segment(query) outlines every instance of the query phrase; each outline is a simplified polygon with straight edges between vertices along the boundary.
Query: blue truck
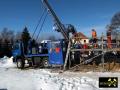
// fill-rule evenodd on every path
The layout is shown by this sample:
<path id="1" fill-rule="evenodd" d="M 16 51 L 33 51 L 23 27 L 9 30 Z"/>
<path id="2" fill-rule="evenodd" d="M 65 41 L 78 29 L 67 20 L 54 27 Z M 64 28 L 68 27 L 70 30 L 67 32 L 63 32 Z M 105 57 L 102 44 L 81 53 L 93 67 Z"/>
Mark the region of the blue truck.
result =
<path id="1" fill-rule="evenodd" d="M 21 69 L 25 67 L 26 64 L 30 66 L 37 66 L 44 67 L 48 67 L 52 65 L 58 65 L 62 66 L 64 64 L 64 60 L 65 48 L 64 40 L 60 40 L 56 41 L 48 41 L 47 43 L 43 43 L 39 45 L 36 47 L 32 47 L 30 43 L 28 45 L 27 50 L 27 54 L 23 53 L 25 52 L 24 49 L 24 45 L 22 41 L 16 42 L 13 46 L 12 55 L 13 53 L 13 61 L 16 62 L 18 68 L 22 68 Z M 29 48 L 30 47 L 32 48 Z"/>

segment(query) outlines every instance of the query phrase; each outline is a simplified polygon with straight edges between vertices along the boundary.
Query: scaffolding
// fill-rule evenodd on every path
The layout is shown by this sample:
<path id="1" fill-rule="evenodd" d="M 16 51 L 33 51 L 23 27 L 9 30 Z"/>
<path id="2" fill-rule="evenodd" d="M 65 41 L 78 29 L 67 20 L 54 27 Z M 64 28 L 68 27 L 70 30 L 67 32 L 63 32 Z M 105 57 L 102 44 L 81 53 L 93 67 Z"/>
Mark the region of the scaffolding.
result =
<path id="1" fill-rule="evenodd" d="M 80 48 L 80 49 L 73 48 L 72 45 L 73 44 L 75 43 L 72 43 L 72 40 L 68 40 L 70 41 L 68 45 L 68 49 L 67 52 L 64 66 L 64 70 L 66 70 L 67 64 L 68 62 L 69 64 L 69 65 L 68 69 L 74 71 L 78 70 L 79 71 L 103 71 L 101 72 L 110 71 L 119 71 L 120 69 L 120 63 L 119 58 L 116 57 L 120 56 L 117 54 L 120 54 L 119 51 L 120 53 L 120 45 L 117 43 L 111 43 L 111 46 L 113 47 L 109 48 L 107 47 L 107 43 L 104 43 L 104 39 L 102 34 L 101 43 L 97 48 L 91 47 L 90 47 L 87 49 Z M 72 57 L 71 53 L 77 53 L 75 52 L 85 53 L 83 52 L 88 52 L 87 55 L 90 56 L 88 55 L 90 52 L 95 54 L 91 55 L 91 57 L 89 58 L 84 59 L 84 56 L 83 58 L 81 53 L 80 56 L 80 60 L 79 58 L 80 63 L 78 64 L 74 64 L 76 65 L 71 66 L 71 55 Z M 99 58 L 100 60 L 100 61 L 99 65 L 96 65 L 96 62 Z M 90 45 L 94 46 L 93 42 L 91 45 L 91 43 L 86 45 L 90 46 L 92 46 Z M 112 59 L 114 60 L 107 60 L 107 61 L 106 63 L 106 58 L 109 59 L 109 58 Z M 74 37 L 77 38 L 79 40 L 81 39 L 78 37 Z M 114 58 L 110 57 L 113 55 Z"/>

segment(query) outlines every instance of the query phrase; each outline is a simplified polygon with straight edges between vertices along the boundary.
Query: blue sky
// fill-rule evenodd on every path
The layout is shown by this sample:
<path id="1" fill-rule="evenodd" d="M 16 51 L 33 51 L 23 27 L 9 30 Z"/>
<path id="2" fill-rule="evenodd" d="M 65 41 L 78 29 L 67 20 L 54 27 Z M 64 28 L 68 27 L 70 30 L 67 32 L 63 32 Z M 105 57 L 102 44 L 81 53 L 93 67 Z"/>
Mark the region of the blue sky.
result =
<path id="1" fill-rule="evenodd" d="M 62 23 L 67 24 L 73 24 L 76 28 L 78 32 L 82 32 L 86 35 L 90 37 L 91 29 L 94 28 L 95 28 L 99 35 L 103 32 L 105 33 L 106 29 L 106 25 L 110 23 L 110 20 L 115 13 L 120 11 L 120 0 L 49 0 L 49 2 L 60 19 Z M 0 0 L 0 30 L 1 30 L 5 27 L 15 31 L 16 32 L 20 31 L 21 32 L 25 26 L 27 26 L 31 34 L 32 34 L 43 11 L 43 5 L 41 4 L 41 0 Z M 50 16 L 48 14 L 48 16 L 42 31 L 40 35 L 41 37 L 45 37 L 45 32 L 48 36 L 48 34 L 60 35 L 59 36 L 61 35 L 56 32 L 55 33 L 52 29 L 53 25 L 53 22 Z"/>

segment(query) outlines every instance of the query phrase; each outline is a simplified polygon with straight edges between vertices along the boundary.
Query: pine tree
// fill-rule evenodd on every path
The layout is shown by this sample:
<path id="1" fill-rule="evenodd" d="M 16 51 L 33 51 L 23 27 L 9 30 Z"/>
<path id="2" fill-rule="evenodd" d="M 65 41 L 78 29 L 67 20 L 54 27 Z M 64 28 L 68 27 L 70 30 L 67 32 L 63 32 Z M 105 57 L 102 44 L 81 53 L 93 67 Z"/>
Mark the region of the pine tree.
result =
<path id="1" fill-rule="evenodd" d="M 24 42 L 28 42 L 30 39 L 31 38 L 28 30 L 26 26 L 23 30 L 22 35 L 22 41 Z"/>
<path id="2" fill-rule="evenodd" d="M 28 41 L 31 39 L 30 34 L 26 26 L 23 30 L 21 37 L 22 41 L 24 45 L 24 53 L 27 54 Z"/>

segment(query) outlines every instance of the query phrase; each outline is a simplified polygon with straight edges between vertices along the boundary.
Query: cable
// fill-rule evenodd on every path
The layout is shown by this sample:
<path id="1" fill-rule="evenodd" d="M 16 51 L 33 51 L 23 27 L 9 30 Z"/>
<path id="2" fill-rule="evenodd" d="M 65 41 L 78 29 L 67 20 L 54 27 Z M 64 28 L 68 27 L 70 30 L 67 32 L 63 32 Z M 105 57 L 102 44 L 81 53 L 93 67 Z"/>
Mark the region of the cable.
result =
<path id="1" fill-rule="evenodd" d="M 41 25 L 40 29 L 36 38 L 36 42 L 38 38 L 40 33 L 42 30 L 44 24 L 48 14 L 47 12 L 44 18 L 43 23 Z"/>
<path id="2" fill-rule="evenodd" d="M 36 27 L 35 28 L 34 32 L 32 36 L 32 40 L 39 26 L 44 15 L 46 10 L 44 8 L 44 10 L 40 18 Z"/>

